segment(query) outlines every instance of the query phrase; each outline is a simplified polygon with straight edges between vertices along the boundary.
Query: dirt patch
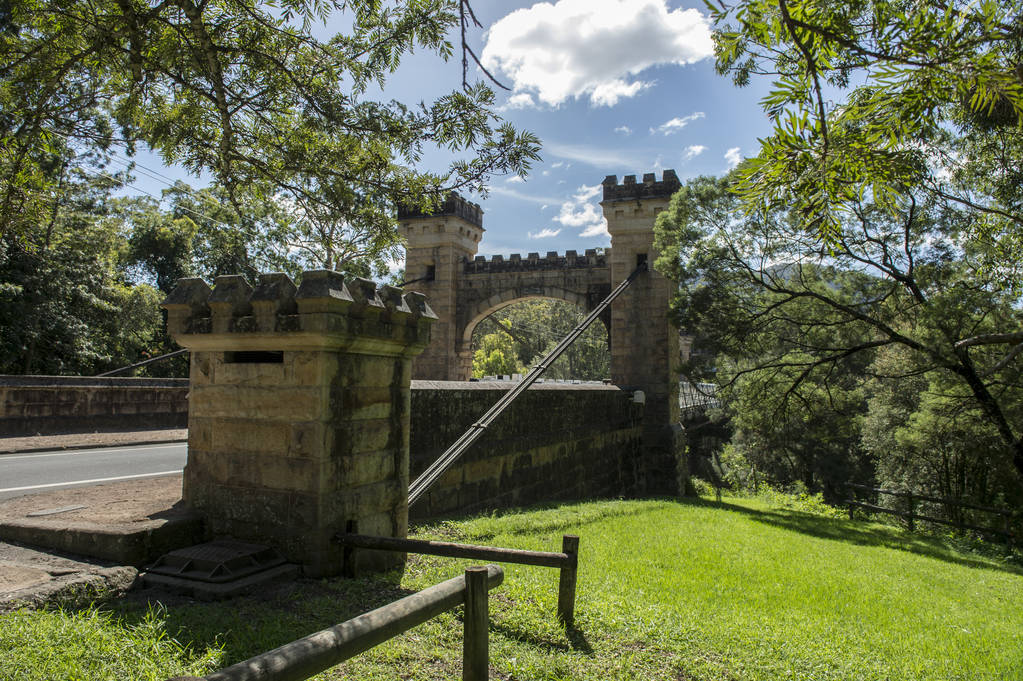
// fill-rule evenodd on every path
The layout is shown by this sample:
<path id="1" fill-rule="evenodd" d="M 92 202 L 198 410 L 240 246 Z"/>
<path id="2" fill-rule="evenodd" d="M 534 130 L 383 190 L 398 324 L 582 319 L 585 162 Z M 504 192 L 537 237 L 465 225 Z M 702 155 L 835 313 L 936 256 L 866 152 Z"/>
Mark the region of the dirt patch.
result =
<path id="1" fill-rule="evenodd" d="M 182 475 L 168 476 L 116 482 L 99 485 L 54 491 L 18 497 L 0 502 L 0 522 L 27 519 L 30 514 L 51 511 L 51 515 L 32 515 L 33 522 L 40 525 L 65 525 L 81 522 L 94 524 L 127 525 L 153 520 L 166 519 L 184 511 L 180 504 Z"/>

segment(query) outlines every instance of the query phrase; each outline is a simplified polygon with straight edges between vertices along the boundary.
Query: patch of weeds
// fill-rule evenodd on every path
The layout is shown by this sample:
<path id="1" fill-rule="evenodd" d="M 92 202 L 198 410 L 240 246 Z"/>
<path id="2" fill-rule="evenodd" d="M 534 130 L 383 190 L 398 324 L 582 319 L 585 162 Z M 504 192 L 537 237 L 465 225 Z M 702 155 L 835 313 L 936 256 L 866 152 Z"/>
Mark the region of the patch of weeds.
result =
<path id="1" fill-rule="evenodd" d="M 76 611 L 57 610 L 19 611 L 0 617 L 0 656 L 4 661 L 0 668 L 0 681 L 51 681 L 55 680 L 84 681 L 95 679 L 131 679 L 159 681 L 178 675 L 202 675 L 220 667 L 221 655 L 219 648 L 210 647 L 200 651 L 189 648 L 166 633 L 165 612 L 153 607 L 138 623 L 127 624 L 112 613 L 91 607 Z"/>

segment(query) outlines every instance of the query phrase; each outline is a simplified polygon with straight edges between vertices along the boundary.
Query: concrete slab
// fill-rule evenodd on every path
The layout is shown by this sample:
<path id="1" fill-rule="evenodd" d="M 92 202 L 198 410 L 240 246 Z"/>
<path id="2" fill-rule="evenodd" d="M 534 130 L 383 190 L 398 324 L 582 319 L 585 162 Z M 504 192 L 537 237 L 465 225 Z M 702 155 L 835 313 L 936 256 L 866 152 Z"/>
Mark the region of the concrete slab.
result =
<path id="1" fill-rule="evenodd" d="M 201 519 L 181 505 L 181 476 L 163 477 L 124 481 L 89 487 L 59 490 L 0 501 L 0 540 L 60 551 L 108 561 L 121 565 L 141 566 L 174 549 L 199 543 L 205 538 Z"/>

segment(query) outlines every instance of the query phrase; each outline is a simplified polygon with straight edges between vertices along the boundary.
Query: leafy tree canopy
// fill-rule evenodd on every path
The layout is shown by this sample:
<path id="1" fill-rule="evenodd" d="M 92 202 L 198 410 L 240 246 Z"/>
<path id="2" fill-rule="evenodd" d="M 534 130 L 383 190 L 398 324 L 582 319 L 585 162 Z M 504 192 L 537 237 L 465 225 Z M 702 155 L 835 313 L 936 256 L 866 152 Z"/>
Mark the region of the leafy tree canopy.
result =
<path id="1" fill-rule="evenodd" d="M 242 216 L 241 188 L 263 198 L 285 193 L 334 211 L 353 210 L 368 224 L 379 226 L 394 199 L 426 209 L 442 189 L 462 188 L 481 191 L 491 173 L 524 173 L 537 155 L 537 138 L 515 130 L 494 114 L 492 90 L 478 83 L 415 106 L 369 98 L 368 93 L 398 67 L 403 55 L 418 47 L 449 58 L 453 50 L 446 33 L 459 22 L 459 4 L 451 0 L 284 0 L 278 3 L 235 0 L 167 0 L 159 3 L 136 0 L 1 0 L 0 11 L 0 226 L 22 234 L 45 213 L 57 173 L 53 169 L 86 150 L 148 145 L 169 163 L 212 173 Z M 427 145 L 451 151 L 457 159 L 441 174 L 413 170 Z M 348 19 L 351 29 L 324 41 L 313 36 L 310 27 L 330 14 Z M 370 199 L 338 203 L 338 186 Z"/>
<path id="2" fill-rule="evenodd" d="M 854 201 L 827 243 L 806 232 L 800 216 L 776 206 L 772 212 L 744 215 L 730 179 L 699 178 L 685 184 L 656 222 L 657 267 L 680 284 L 672 309 L 679 325 L 697 337 L 708 354 L 695 353 L 683 373 L 692 380 L 718 379 L 727 388 L 754 392 L 747 401 L 780 416 L 794 403 L 807 413 L 815 413 L 820 400 L 841 401 L 833 389 L 858 390 L 855 378 L 875 374 L 892 380 L 926 374 L 930 383 L 970 404 L 1023 477 L 1023 416 L 1017 407 L 1023 397 L 1021 344 L 1016 339 L 1023 324 L 1019 303 L 1020 262 L 1007 262 L 992 270 L 989 243 L 962 236 L 962 214 L 939 199 L 925 194 L 921 203 L 912 202 L 898 220 L 878 205 Z M 899 349 L 900 364 L 875 365 L 874 357 L 881 349 Z"/>
<path id="3" fill-rule="evenodd" d="M 473 334 L 474 376 L 520 373 L 526 373 L 556 347 L 585 317 L 585 312 L 575 305 L 566 301 L 553 299 L 530 299 L 508 305 L 480 321 Z M 595 322 L 547 369 L 543 377 L 551 379 L 601 380 L 610 376 L 610 355 L 608 347 L 607 328 L 604 324 Z M 493 350 L 500 350 L 500 363 L 490 359 Z"/>
<path id="4" fill-rule="evenodd" d="M 742 87 L 755 75 L 766 74 L 774 79 L 774 89 L 761 103 L 776 125 L 757 156 L 743 165 L 735 184 L 748 210 L 770 211 L 774 206 L 792 206 L 791 218 L 804 230 L 833 243 L 858 205 L 867 202 L 891 216 L 902 215 L 914 200 L 940 201 L 974 216 L 970 232 L 998 243 L 1003 255 L 1019 259 L 1023 242 L 1023 193 L 1020 189 L 1023 143 L 1020 133 L 1023 114 L 1023 19 L 1019 0 L 982 0 L 978 2 L 905 2 L 890 0 L 831 2 L 824 0 L 746 0 L 733 4 L 712 2 L 718 68 Z"/>

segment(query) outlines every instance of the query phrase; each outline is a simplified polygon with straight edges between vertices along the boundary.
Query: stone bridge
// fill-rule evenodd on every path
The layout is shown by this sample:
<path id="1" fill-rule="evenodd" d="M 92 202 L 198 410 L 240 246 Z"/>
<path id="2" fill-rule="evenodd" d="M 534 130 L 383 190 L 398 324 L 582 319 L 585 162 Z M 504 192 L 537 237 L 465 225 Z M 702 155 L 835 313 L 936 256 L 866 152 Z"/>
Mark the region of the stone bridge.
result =
<path id="1" fill-rule="evenodd" d="M 490 314 L 517 301 L 541 297 L 566 300 L 589 312 L 642 262 L 653 263 L 657 256 L 654 250 L 654 221 L 681 185 L 674 170 L 665 170 L 660 180 L 651 172 L 638 181 L 635 175 L 626 175 L 620 184 L 614 174 L 603 180 L 601 205 L 611 238 L 611 249 L 556 253 L 484 257 L 476 255 L 484 233 L 481 207 L 453 194 L 434 215 L 399 210 L 400 231 L 406 240 L 406 289 L 425 293 L 438 318 L 432 327 L 430 343 L 413 364 L 413 379 L 463 381 L 471 377 L 471 338 L 476 325 Z M 677 367 L 680 357 L 680 336 L 667 317 L 673 288 L 671 282 L 650 268 L 613 304 L 603 319 L 609 334 L 611 381 L 619 387 L 643 391 L 645 397 L 644 442 L 651 473 L 645 476 L 650 481 L 674 479 L 675 458 L 680 445 Z"/>
<path id="2" fill-rule="evenodd" d="M 613 243 L 610 249 L 588 249 L 582 254 L 569 250 L 563 255 L 555 253 L 483 257 L 476 254 L 484 232 L 481 207 L 452 194 L 435 215 L 399 211 L 400 229 L 406 240 L 406 289 L 425 293 L 439 318 L 432 331 L 432 342 L 414 364 L 414 378 L 429 380 L 467 380 L 471 375 L 471 338 L 477 323 L 501 308 L 529 298 L 549 298 L 569 301 L 588 313 L 634 270 L 640 260 L 653 261 L 653 221 L 680 185 L 674 170 L 665 170 L 661 182 L 650 172 L 641 183 L 631 174 L 619 184 L 615 175 L 604 179 L 602 207 Z M 637 384 L 636 377 L 647 377 L 651 358 L 665 369 L 678 352 L 677 335 L 666 321 L 671 284 L 653 270 L 636 282 L 620 304 L 603 316 L 612 356 L 612 380 L 617 384 Z"/>

